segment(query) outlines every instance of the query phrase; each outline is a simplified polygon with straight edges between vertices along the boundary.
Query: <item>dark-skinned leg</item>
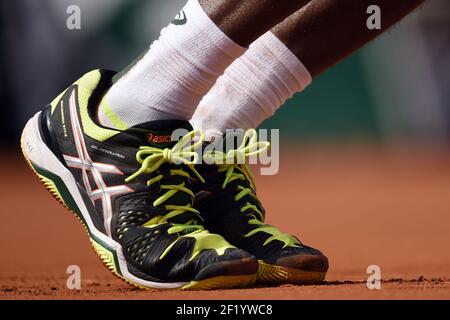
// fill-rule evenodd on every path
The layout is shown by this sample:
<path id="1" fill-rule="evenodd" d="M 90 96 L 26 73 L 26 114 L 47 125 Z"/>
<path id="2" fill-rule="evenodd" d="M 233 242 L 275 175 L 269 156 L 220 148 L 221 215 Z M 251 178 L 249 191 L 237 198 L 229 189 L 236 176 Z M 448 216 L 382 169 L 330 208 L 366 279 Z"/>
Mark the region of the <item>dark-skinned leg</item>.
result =
<path id="1" fill-rule="evenodd" d="M 313 77 L 332 66 L 386 31 L 426 0 L 404 0 L 400 1 L 384 0 L 313 0 L 313 1 L 278 25 L 271 31 L 303 62 Z M 381 10 L 381 29 L 370 30 L 366 24 L 368 16 L 366 10 L 371 5 L 378 5 Z"/>
<path id="2" fill-rule="evenodd" d="M 242 128 L 247 129 L 257 127 L 266 119 L 273 115 L 292 95 L 308 86 L 314 77 L 343 59 L 390 28 L 426 0 L 404 0 L 400 1 L 384 0 L 314 0 L 254 42 L 244 56 L 233 63 L 201 102 L 192 119 L 193 126 L 221 131 L 231 128 Z M 381 29 L 370 30 L 367 26 L 367 9 L 371 5 L 378 5 L 381 10 Z"/>
<path id="3" fill-rule="evenodd" d="M 231 0 L 199 0 L 200 4 L 208 15 L 220 29 L 236 42 L 241 45 L 246 47 L 249 45 L 265 32 L 284 20 L 311 1 L 311 0 Z"/>
<path id="4" fill-rule="evenodd" d="M 158 40 L 153 43 L 147 52 L 123 72 L 115 77 L 115 83 L 100 104 L 98 114 L 99 122 L 105 126 L 123 130 L 147 121 L 171 119 L 190 120 L 201 99 L 211 88 L 217 79 L 233 61 L 243 54 L 250 43 L 308 3 L 311 0 L 248 0 L 244 1 L 232 0 L 190 0 L 173 22 L 163 29 Z"/>

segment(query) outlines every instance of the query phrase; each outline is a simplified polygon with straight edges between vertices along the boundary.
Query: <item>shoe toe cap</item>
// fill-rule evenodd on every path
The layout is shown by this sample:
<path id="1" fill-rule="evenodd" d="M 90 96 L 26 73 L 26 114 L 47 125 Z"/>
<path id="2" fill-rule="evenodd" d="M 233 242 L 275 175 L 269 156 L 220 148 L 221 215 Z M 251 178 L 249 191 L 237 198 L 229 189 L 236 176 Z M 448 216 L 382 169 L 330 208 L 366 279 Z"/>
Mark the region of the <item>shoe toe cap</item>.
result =
<path id="1" fill-rule="evenodd" d="M 196 282 L 204 279 L 222 276 L 233 276 L 256 275 L 259 265 L 258 260 L 244 251 L 237 249 L 229 249 L 225 254 L 214 262 L 204 267 L 199 271 L 195 277 Z"/>
<path id="2" fill-rule="evenodd" d="M 300 254 L 278 259 L 276 264 L 280 266 L 296 269 L 304 271 L 319 272 L 327 272 L 329 265 L 328 258 L 323 255 Z"/>
<path id="3" fill-rule="evenodd" d="M 329 262 L 327 257 L 322 253 L 318 250 L 308 247 L 304 247 L 303 250 L 298 250 L 298 252 L 283 256 L 278 258 L 275 262 L 276 265 L 299 270 L 306 271 L 317 272 L 321 272 L 326 273 L 329 267 Z"/>

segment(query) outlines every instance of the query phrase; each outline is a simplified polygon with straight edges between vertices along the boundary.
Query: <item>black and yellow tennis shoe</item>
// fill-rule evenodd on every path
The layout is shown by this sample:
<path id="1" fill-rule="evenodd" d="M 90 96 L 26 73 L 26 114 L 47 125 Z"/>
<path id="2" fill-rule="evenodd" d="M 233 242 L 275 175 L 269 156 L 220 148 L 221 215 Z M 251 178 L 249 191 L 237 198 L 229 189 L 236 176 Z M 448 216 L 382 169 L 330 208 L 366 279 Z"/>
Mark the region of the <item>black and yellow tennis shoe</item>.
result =
<path id="1" fill-rule="evenodd" d="M 205 151 L 203 155 L 206 164 L 198 165 L 197 168 L 206 181 L 205 185 L 198 182 L 194 188 L 196 194 L 195 207 L 201 211 L 208 229 L 223 236 L 229 242 L 235 246 L 244 250 L 255 256 L 259 261 L 258 281 L 266 283 L 277 284 L 291 283 L 296 284 L 311 284 L 320 283 L 324 280 L 328 267 L 328 258 L 318 250 L 302 244 L 296 237 L 282 232 L 275 227 L 264 223 L 265 217 L 265 211 L 256 194 L 252 174 L 245 160 L 269 147 L 269 142 L 257 142 L 256 130 L 249 130 L 245 134 L 239 147 L 225 150 L 223 146 L 218 149 L 224 151 Z"/>
<path id="2" fill-rule="evenodd" d="M 101 126 L 96 119 L 96 111 L 104 94 L 111 85 L 114 72 L 96 70 L 87 74 L 67 89 L 48 106 L 28 121 L 22 135 L 21 146 L 25 158 L 48 190 L 65 206 L 77 216 L 85 226 L 93 246 L 100 258 L 115 275 L 138 287 L 161 289 L 207 289 L 245 287 L 256 281 L 258 262 L 253 256 L 231 245 L 222 237 L 205 230 L 200 213 L 193 206 L 194 193 L 191 189 L 191 179 L 203 180 L 194 167 L 199 156 L 196 150 L 202 143 L 202 133 L 193 130 L 188 122 L 172 120 L 150 122 L 125 130 L 113 130 Z M 172 141 L 172 132 L 182 128 L 185 133 L 178 141 Z M 111 117 L 112 122 L 119 120 Z"/>

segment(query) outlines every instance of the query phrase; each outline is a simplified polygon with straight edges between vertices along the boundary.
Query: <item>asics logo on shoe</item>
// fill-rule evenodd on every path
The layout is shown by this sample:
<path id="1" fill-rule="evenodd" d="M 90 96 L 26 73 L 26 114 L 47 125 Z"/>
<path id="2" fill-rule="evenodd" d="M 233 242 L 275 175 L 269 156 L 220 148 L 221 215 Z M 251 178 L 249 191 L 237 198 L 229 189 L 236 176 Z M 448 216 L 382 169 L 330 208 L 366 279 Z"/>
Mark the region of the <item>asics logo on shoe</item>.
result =
<path id="1" fill-rule="evenodd" d="M 181 12 L 177 14 L 175 18 L 172 22 L 172 24 L 177 25 L 183 25 L 187 23 L 187 18 L 185 13 L 183 9 Z"/>
<path id="2" fill-rule="evenodd" d="M 70 97 L 69 106 L 71 125 L 78 157 L 64 155 L 64 159 L 69 167 L 80 169 L 82 173 L 83 184 L 88 195 L 93 203 L 99 199 L 102 204 L 104 223 L 105 228 L 109 236 L 111 236 L 111 223 L 113 212 L 111 198 L 115 196 L 132 192 L 134 191 L 125 185 L 113 186 L 107 186 L 101 174 L 105 173 L 123 175 L 123 172 L 115 166 L 110 164 L 100 163 L 92 161 L 87 150 L 78 116 L 76 104 L 76 90 L 73 90 Z M 95 183 L 96 187 L 92 189 L 88 174 L 89 172 Z"/>
<path id="3" fill-rule="evenodd" d="M 156 135 L 152 133 L 149 133 L 147 136 L 147 141 L 151 143 L 168 143 L 172 142 L 172 140 L 171 135 Z"/>

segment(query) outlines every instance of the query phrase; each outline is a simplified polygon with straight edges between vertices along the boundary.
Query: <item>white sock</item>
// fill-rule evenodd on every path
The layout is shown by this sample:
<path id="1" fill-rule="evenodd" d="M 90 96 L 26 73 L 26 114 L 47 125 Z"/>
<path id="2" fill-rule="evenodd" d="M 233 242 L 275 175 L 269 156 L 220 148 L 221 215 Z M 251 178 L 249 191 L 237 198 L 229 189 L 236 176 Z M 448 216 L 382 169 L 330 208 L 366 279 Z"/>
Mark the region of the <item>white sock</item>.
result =
<path id="1" fill-rule="evenodd" d="M 312 81 L 310 73 L 295 55 L 271 32 L 267 32 L 253 43 L 244 55 L 233 63 L 217 81 L 213 88 L 201 101 L 191 121 L 194 128 L 213 129 L 223 132 L 227 129 L 233 129 L 240 128 L 245 129 L 256 128 L 266 119 L 271 116 L 290 98 L 297 92 L 304 90 Z"/>
<path id="2" fill-rule="evenodd" d="M 189 0 L 185 7 L 177 17 L 178 24 L 173 23 L 162 30 L 159 39 L 152 44 L 149 51 L 111 88 L 101 103 L 99 110 L 99 120 L 103 125 L 123 129 L 148 121 L 163 119 L 190 119 L 203 96 L 211 89 L 217 79 L 233 61 L 244 53 L 246 49 L 240 46 L 222 32 L 206 14 L 197 0 Z"/>

